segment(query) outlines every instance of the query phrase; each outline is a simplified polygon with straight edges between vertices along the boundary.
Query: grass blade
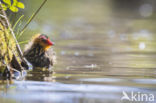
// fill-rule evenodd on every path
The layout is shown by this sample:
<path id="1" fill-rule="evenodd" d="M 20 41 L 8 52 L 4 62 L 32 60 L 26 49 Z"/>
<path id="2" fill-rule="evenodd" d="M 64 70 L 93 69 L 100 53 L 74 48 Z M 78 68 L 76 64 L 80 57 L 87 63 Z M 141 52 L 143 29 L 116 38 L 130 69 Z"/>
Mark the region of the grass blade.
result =
<path id="1" fill-rule="evenodd" d="M 28 20 L 26 24 L 21 31 L 21 32 L 18 37 L 19 39 L 20 35 L 21 37 L 27 27 L 34 18 L 38 13 L 47 1 L 48 0 L 44 0 L 40 6 L 35 13 L 33 13 L 29 20 Z"/>
<path id="2" fill-rule="evenodd" d="M 23 14 L 16 22 L 13 27 L 13 31 L 15 29 L 17 25 L 21 20 L 24 16 Z"/>

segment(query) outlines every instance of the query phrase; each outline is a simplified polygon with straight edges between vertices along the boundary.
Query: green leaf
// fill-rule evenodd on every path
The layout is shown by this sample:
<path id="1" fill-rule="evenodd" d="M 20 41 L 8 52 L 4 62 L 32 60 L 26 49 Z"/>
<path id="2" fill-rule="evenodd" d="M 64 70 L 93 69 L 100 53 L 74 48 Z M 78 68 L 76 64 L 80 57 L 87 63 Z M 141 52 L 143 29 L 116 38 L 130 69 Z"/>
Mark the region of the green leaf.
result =
<path id="1" fill-rule="evenodd" d="M 17 0 L 13 0 L 13 4 L 15 7 L 18 1 Z"/>
<path id="2" fill-rule="evenodd" d="M 12 6 L 16 6 L 16 7 L 24 9 L 24 4 L 21 2 L 16 1 L 18 0 L 13 0 L 13 2 Z"/>
<path id="3" fill-rule="evenodd" d="M 6 10 L 7 10 L 8 7 L 4 4 L 1 4 L 3 9 Z"/>
<path id="4" fill-rule="evenodd" d="M 11 0 L 3 0 L 4 4 L 2 2 L 2 8 L 5 10 L 9 9 L 8 8 L 13 12 L 18 12 L 18 8 L 24 9 L 25 7 L 23 3 L 22 2 L 18 2 L 18 0 L 13 0 L 13 4 L 11 4 Z M 6 5 L 5 6 L 5 4 L 6 4 Z"/>
<path id="5" fill-rule="evenodd" d="M 24 4 L 21 2 L 16 1 L 18 0 L 14 0 L 12 6 L 14 6 L 24 9 Z"/>
<path id="6" fill-rule="evenodd" d="M 16 6 L 19 8 L 25 9 L 24 8 L 24 4 L 22 2 L 18 2 Z"/>
<path id="7" fill-rule="evenodd" d="M 13 6 L 12 5 L 9 9 L 14 12 L 18 12 L 18 8 Z"/>
<path id="8" fill-rule="evenodd" d="M 17 0 L 13 0 L 13 2 L 12 6 L 17 6 L 18 1 Z"/>
<path id="9" fill-rule="evenodd" d="M 11 0 L 3 0 L 3 2 L 9 5 L 10 7 L 11 5 Z"/>

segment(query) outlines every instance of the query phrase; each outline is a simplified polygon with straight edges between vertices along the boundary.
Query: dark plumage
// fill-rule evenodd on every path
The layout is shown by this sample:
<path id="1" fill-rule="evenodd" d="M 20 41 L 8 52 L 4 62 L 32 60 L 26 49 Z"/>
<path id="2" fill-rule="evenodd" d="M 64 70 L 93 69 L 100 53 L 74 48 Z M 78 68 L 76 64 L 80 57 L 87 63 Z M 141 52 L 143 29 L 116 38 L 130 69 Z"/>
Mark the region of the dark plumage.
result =
<path id="1" fill-rule="evenodd" d="M 26 46 L 24 52 L 24 56 L 33 66 L 34 67 L 43 67 L 50 68 L 55 63 L 56 59 L 55 53 L 52 48 L 50 48 L 53 44 L 46 35 L 40 34 L 36 35 L 35 37 L 33 37 L 32 41 L 29 42 Z"/>

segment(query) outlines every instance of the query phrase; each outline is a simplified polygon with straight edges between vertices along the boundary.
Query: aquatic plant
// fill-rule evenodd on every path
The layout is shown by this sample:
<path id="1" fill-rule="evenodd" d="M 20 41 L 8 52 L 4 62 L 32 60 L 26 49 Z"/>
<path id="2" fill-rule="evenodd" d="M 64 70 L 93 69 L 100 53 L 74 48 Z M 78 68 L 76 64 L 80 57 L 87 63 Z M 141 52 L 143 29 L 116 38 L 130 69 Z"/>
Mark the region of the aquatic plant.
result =
<path id="1" fill-rule="evenodd" d="M 13 12 L 18 12 L 18 8 L 24 8 L 24 4 L 20 2 L 16 1 L 18 0 L 13 0 L 13 2 L 10 1 L 12 0 L 2 0 L 2 3 L 0 0 L 0 42 L 1 40 L 0 45 L 0 77 L 4 76 L 5 73 L 5 76 L 8 76 L 9 73 L 9 78 L 11 78 L 12 72 L 16 71 L 21 72 L 24 68 L 21 66 L 25 65 L 25 66 L 28 70 L 29 66 L 31 66 L 23 56 L 23 54 L 20 48 L 19 43 L 17 40 L 23 33 L 28 25 L 40 10 L 47 0 L 44 0 L 40 7 L 37 10 L 31 17 L 26 24 L 23 29 L 19 31 L 20 33 L 15 35 L 14 31 L 13 31 L 16 27 L 18 23 L 19 23 L 23 16 L 23 15 L 20 17 L 14 25 L 13 28 L 10 24 L 9 21 L 5 12 L 5 10 L 11 10 Z"/>
<path id="2" fill-rule="evenodd" d="M 9 32 L 11 32 L 0 23 L 0 29 L 1 27 L 0 34 L 0 42 L 1 40 L 0 45 L 0 71 L 3 72 L 4 72 L 5 67 L 10 64 L 13 56 L 13 54 L 14 52 L 17 56 L 16 48 L 16 44 L 13 38 L 10 34 Z"/>
<path id="3" fill-rule="evenodd" d="M 21 71 L 23 69 L 21 65 L 20 65 L 22 60 L 21 55 L 22 57 L 22 51 L 21 53 L 20 48 L 17 41 L 14 33 L 8 20 L 5 12 L 2 6 L 0 1 L 0 42 L 1 40 L 0 45 L 0 77 L 5 77 L 10 79 L 12 72 L 17 70 Z"/>

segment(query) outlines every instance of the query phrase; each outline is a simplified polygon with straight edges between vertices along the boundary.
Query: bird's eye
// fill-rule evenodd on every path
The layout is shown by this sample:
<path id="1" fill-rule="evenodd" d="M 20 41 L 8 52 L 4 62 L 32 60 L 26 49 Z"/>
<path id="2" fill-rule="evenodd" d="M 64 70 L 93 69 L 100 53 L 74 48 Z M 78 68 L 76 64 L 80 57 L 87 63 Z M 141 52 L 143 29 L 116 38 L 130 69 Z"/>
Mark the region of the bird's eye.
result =
<path id="1" fill-rule="evenodd" d="M 48 41 L 44 39 L 40 40 L 45 43 Z"/>

